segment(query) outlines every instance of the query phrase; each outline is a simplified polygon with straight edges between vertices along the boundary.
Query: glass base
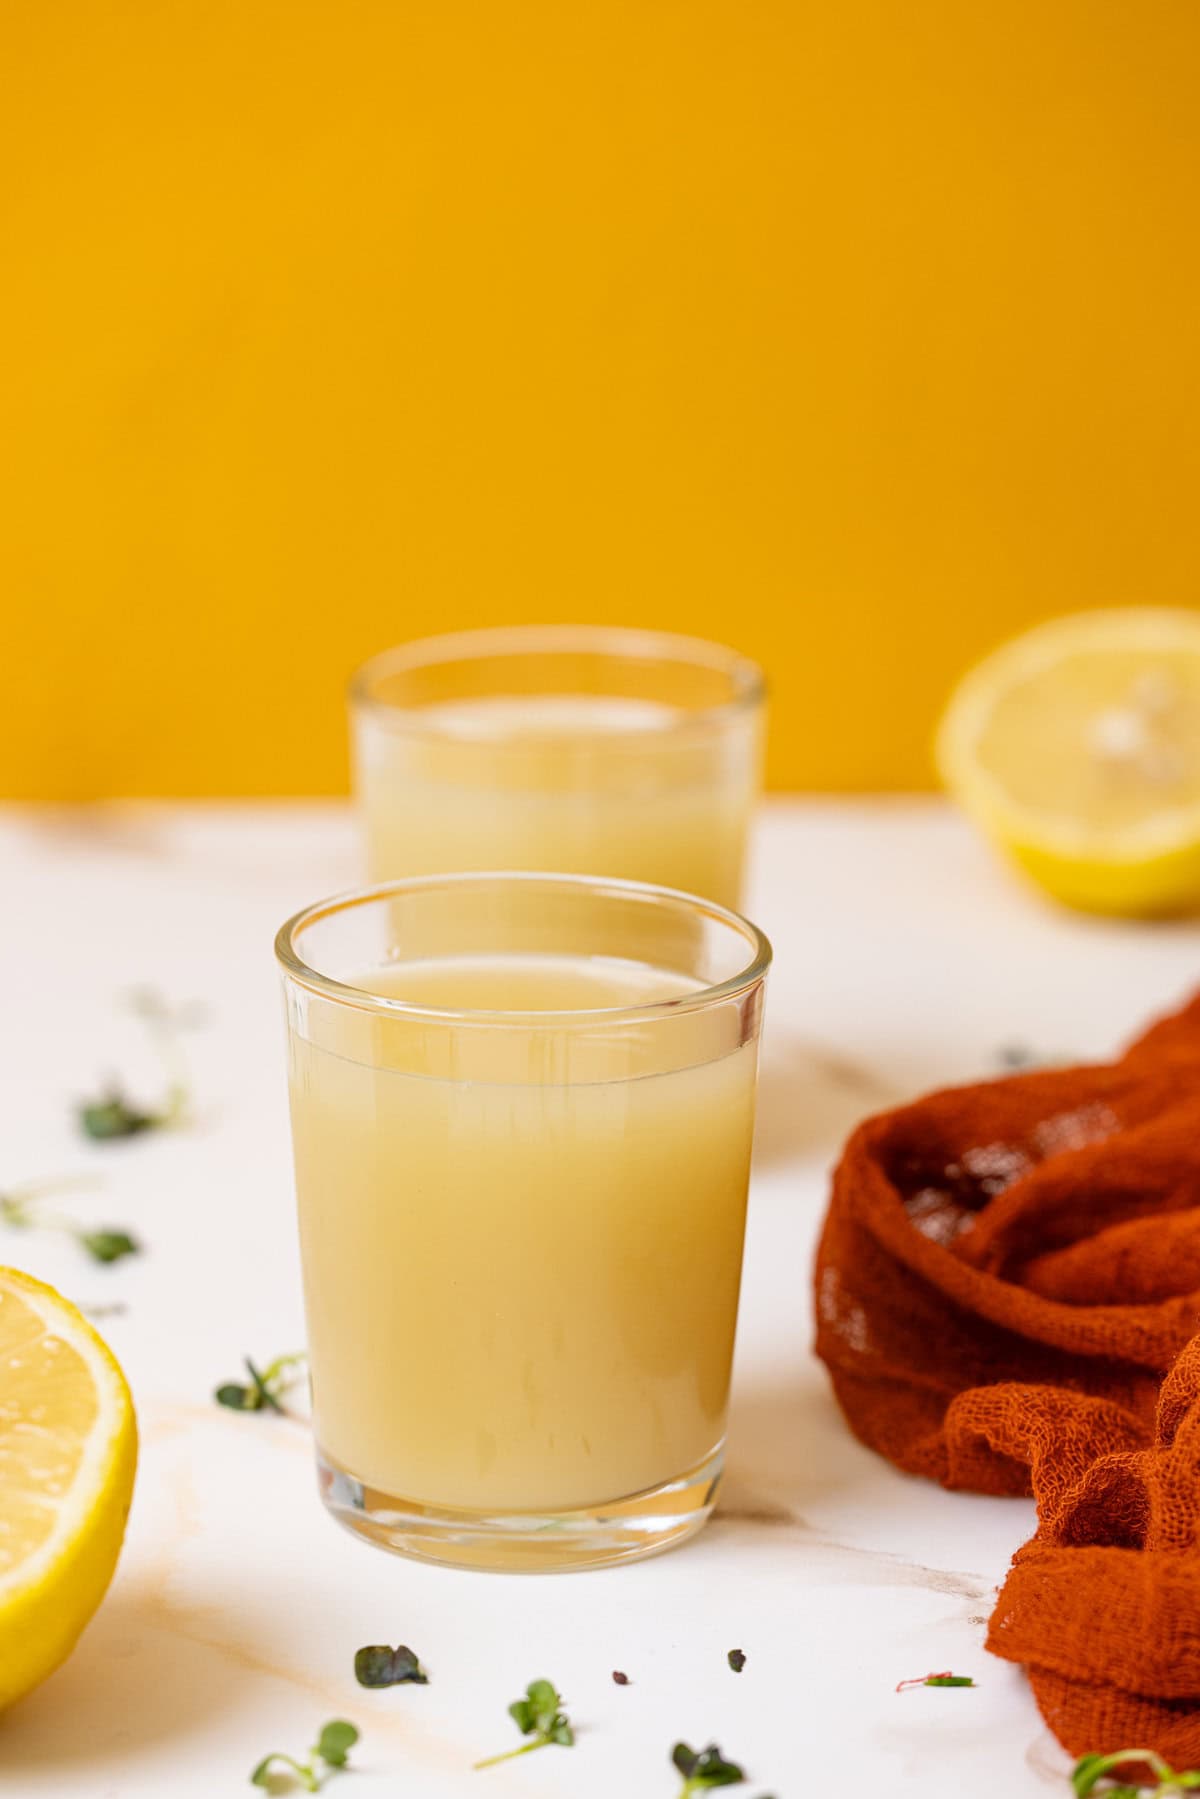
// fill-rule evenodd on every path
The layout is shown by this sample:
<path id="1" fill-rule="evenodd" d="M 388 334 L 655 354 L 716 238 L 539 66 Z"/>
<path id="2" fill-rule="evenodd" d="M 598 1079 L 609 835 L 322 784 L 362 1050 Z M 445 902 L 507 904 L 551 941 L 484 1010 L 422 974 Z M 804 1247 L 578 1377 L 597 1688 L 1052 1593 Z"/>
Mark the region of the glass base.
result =
<path id="1" fill-rule="evenodd" d="M 566 1512 L 489 1514 L 432 1507 L 396 1497 L 362 1483 L 317 1449 L 319 1491 L 327 1508 L 341 1525 L 373 1544 L 414 1559 L 458 1568 L 508 1572 L 564 1572 L 604 1566 L 658 1554 L 687 1540 L 703 1526 L 713 1509 L 723 1466 L 723 1444 L 699 1466 L 667 1484 L 609 1503 Z"/>

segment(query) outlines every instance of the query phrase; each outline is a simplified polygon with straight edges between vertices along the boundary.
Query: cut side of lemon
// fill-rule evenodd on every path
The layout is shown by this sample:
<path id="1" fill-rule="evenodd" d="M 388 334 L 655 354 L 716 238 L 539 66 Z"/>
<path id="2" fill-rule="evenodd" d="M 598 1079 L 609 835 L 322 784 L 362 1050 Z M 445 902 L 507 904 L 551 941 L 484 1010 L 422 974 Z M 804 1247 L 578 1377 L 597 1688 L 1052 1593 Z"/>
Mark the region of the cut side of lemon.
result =
<path id="1" fill-rule="evenodd" d="M 1146 607 L 1079 613 L 1053 620 L 1005 644 L 968 673 L 955 690 L 939 727 L 935 749 L 939 771 L 948 789 L 980 827 L 1044 888 L 1066 904 L 1093 911 L 1130 915 L 1168 914 L 1200 905 L 1200 611 Z"/>
<path id="2" fill-rule="evenodd" d="M 8 1705 L 45 1679 L 68 1655 L 102 1599 L 115 1569 L 131 1500 L 136 1461 L 136 1423 L 128 1386 L 115 1357 L 77 1309 L 52 1289 L 15 1270 L 0 1267 L 0 1708 Z"/>

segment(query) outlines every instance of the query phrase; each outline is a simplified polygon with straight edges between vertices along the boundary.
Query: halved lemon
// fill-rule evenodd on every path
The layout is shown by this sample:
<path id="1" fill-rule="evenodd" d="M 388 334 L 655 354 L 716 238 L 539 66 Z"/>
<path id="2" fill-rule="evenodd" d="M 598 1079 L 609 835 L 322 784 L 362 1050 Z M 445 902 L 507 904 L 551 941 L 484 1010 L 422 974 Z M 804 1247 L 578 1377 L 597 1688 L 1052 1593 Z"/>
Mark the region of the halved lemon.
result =
<path id="1" fill-rule="evenodd" d="M 1093 911 L 1131 915 L 1166 914 L 1200 904 L 1200 611 L 1146 607 L 1065 615 L 1008 642 L 971 670 L 955 690 L 939 727 L 935 752 L 942 779 L 970 816 L 1044 888 L 1066 904 Z"/>
<path id="2" fill-rule="evenodd" d="M 128 1386 L 116 1359 L 78 1310 L 52 1289 L 15 1270 L 0 1267 L 0 1708 L 33 1689 L 66 1658 L 102 1599 L 115 1569 L 130 1505 L 136 1462 L 136 1423 Z"/>

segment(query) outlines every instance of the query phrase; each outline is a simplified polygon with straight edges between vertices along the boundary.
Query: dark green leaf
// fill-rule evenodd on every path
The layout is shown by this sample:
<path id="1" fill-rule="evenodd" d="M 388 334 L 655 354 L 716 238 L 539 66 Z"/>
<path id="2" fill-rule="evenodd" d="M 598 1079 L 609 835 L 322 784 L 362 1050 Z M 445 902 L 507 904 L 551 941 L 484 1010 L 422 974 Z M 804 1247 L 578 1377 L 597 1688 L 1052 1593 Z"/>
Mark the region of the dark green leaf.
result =
<path id="1" fill-rule="evenodd" d="M 401 1645 L 394 1649 L 385 1645 L 371 1645 L 358 1649 L 354 1659 L 355 1676 L 361 1686 L 372 1688 L 383 1688 L 399 1684 L 428 1684 L 428 1678 L 420 1666 L 418 1658 L 408 1647 Z"/>
<path id="2" fill-rule="evenodd" d="M 509 1705 L 508 1711 L 522 1734 L 530 1734 L 535 1730 L 535 1723 L 532 1708 L 527 1700 L 519 1700 Z"/>
<path id="3" fill-rule="evenodd" d="M 688 1793 L 739 1784 L 745 1779 L 744 1771 L 739 1765 L 726 1759 L 714 1743 L 699 1751 L 694 1751 L 685 1743 L 677 1743 L 672 1753 L 672 1762 L 685 1778 Z"/>
<path id="4" fill-rule="evenodd" d="M 575 1740 L 572 1727 L 565 1718 L 556 1722 L 548 1733 L 552 1742 L 563 1746 L 572 1746 Z"/>
<path id="5" fill-rule="evenodd" d="M 686 1778 L 691 1776 L 696 1767 L 698 1759 L 698 1752 L 694 1751 L 686 1744 L 682 1742 L 677 1742 L 673 1749 L 671 1759 L 673 1764 L 682 1775 Z"/>
<path id="6" fill-rule="evenodd" d="M 744 1652 L 740 1649 L 733 1649 L 728 1652 L 728 1664 L 732 1671 L 739 1673 L 743 1671 L 747 1659 Z"/>
<path id="7" fill-rule="evenodd" d="M 226 1383 L 217 1388 L 214 1393 L 214 1398 L 217 1403 L 228 1408 L 238 1410 L 249 1410 L 258 1409 L 261 1403 L 256 1389 L 233 1383 Z"/>
<path id="8" fill-rule="evenodd" d="M 101 1141 L 131 1136 L 155 1127 L 160 1121 L 157 1115 L 140 1110 L 128 1103 L 118 1090 L 113 1090 L 102 1100 L 85 1103 L 78 1108 L 78 1119 L 85 1134 L 95 1140 Z"/>
<path id="9" fill-rule="evenodd" d="M 113 1230 L 79 1231 L 76 1238 L 83 1248 L 98 1262 L 109 1264 L 126 1256 L 140 1253 L 140 1244 L 127 1232 Z"/>
<path id="10" fill-rule="evenodd" d="M 359 1731 L 353 1724 L 343 1720 L 329 1721 L 322 1729 L 317 1744 L 317 1752 L 326 1763 L 334 1767 L 343 1767 L 346 1763 L 349 1751 L 359 1739 Z"/>

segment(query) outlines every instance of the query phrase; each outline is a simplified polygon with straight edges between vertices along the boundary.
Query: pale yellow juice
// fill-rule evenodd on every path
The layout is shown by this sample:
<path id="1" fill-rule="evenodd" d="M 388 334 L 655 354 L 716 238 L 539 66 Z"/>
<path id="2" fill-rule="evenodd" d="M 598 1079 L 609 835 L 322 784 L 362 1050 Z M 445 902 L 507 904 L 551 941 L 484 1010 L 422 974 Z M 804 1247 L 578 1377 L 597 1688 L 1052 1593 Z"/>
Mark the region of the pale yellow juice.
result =
<path id="1" fill-rule="evenodd" d="M 499 1513 L 584 1508 L 668 1483 L 704 1462 L 723 1439 L 737 1305 L 753 1119 L 756 1043 L 742 1040 L 728 1010 L 670 1020 L 645 1047 L 632 1027 L 624 1044 L 580 1046 L 535 1020 L 496 1028 L 396 1026 L 346 1006 L 312 1032 L 319 1042 L 292 1035 L 291 1096 L 317 1439 L 325 1456 L 368 1486 L 419 1505 Z M 687 976 L 635 963 L 548 955 L 508 955 L 400 963 L 353 978 L 366 990 L 431 1008 L 549 1012 L 648 1005 L 699 991 Z"/>
<path id="2" fill-rule="evenodd" d="M 385 880 L 426 873 L 481 869 L 551 870 L 648 881 L 737 905 L 749 819 L 758 788 L 760 749 L 758 719 L 736 716 L 719 727 L 693 725 L 686 709 L 645 699 L 583 694 L 499 695 L 427 705 L 396 722 L 367 710 L 355 721 L 357 784 L 365 821 L 372 879 Z"/>

